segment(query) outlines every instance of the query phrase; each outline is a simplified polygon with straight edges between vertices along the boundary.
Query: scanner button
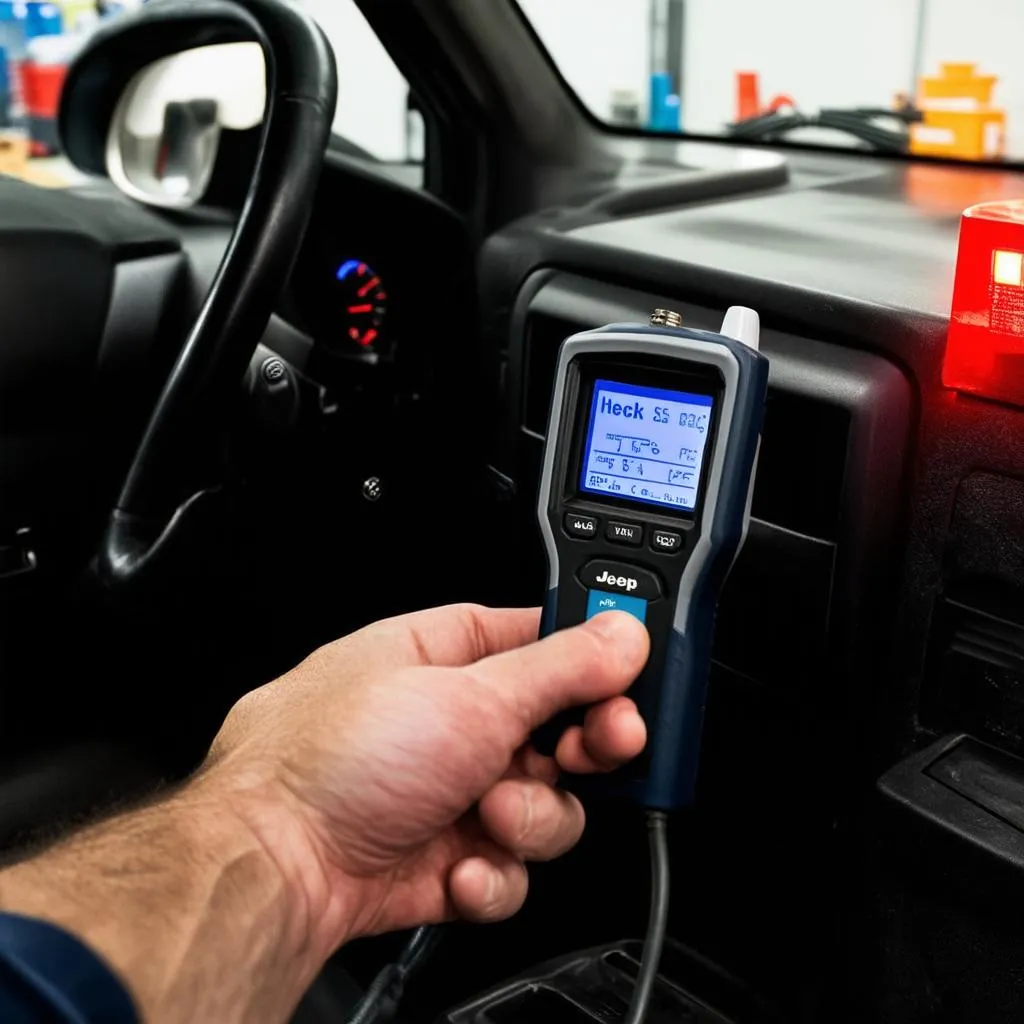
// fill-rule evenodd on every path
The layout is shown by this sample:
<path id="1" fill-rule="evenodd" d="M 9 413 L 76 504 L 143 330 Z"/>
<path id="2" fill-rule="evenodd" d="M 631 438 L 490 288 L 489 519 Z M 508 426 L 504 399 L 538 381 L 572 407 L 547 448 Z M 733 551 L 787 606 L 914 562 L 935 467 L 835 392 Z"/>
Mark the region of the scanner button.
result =
<path id="1" fill-rule="evenodd" d="M 616 521 L 609 521 L 606 530 L 606 538 L 614 543 L 638 546 L 642 544 L 643 536 L 643 527 L 638 524 Z"/>
<path id="2" fill-rule="evenodd" d="M 647 603 L 644 599 L 596 590 L 589 590 L 586 614 L 587 620 L 602 612 L 613 610 L 618 610 L 626 612 L 636 618 L 641 622 L 645 622 Z"/>
<path id="3" fill-rule="evenodd" d="M 589 590 L 600 590 L 643 599 L 647 601 L 654 600 L 660 597 L 662 592 L 658 577 L 652 572 L 633 565 L 602 559 L 597 559 L 587 563 L 579 572 L 579 580 Z"/>
<path id="4" fill-rule="evenodd" d="M 566 514 L 564 521 L 564 527 L 567 533 L 571 536 L 586 539 L 591 539 L 597 536 L 599 521 L 596 517 L 587 515 L 579 515 L 570 512 Z"/>
<path id="5" fill-rule="evenodd" d="M 651 540 L 651 548 L 657 551 L 668 553 L 673 553 L 679 550 L 682 545 L 682 536 L 675 532 L 664 530 L 654 530 Z"/>

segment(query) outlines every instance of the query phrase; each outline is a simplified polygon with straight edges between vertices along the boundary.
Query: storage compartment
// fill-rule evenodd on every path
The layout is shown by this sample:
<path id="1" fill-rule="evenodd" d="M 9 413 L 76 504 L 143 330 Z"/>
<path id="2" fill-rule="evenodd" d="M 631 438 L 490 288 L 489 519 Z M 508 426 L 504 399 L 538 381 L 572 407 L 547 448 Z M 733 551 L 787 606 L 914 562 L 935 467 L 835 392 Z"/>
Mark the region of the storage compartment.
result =
<path id="1" fill-rule="evenodd" d="M 1024 762 L 964 735 L 947 736 L 892 767 L 878 783 L 889 813 L 882 819 L 880 858 L 886 869 L 879 884 L 886 909 L 882 939 L 898 977 L 912 979 L 903 992 L 930 992 L 930 1016 L 917 1018 L 911 998 L 898 1004 L 892 1020 L 988 1022 L 1018 1021 L 1021 1017 L 1020 967 L 1022 954 L 1019 907 L 1024 894 L 1024 825 L 1020 810 L 1024 792 Z"/>
<path id="2" fill-rule="evenodd" d="M 937 605 L 930 634 L 921 712 L 923 723 L 939 732 L 968 732 L 1016 753 L 1024 753 L 1024 518 L 1024 480 L 981 472 L 968 475 L 959 486 L 944 559 L 944 595 Z"/>
<path id="3" fill-rule="evenodd" d="M 552 988 L 529 986 L 490 1007 L 480 1018 L 494 1024 L 516 1024 L 521 1021 L 527 1021 L 531 1024 L 593 1024 L 594 1016 L 570 1001 L 567 996 Z"/>
<path id="4" fill-rule="evenodd" d="M 894 766 L 879 781 L 880 792 L 901 812 L 896 821 L 919 841 L 903 847 L 916 852 L 919 863 L 910 866 L 933 873 L 943 886 L 959 885 L 971 899 L 994 898 L 1006 901 L 1011 894 L 1007 887 L 1013 886 L 1013 900 L 1019 899 L 1024 875 L 1024 761 L 962 734 L 946 737 Z"/>
<path id="5" fill-rule="evenodd" d="M 933 622 L 922 705 L 922 723 L 938 731 L 966 731 L 1016 752 L 1024 751 L 1024 604 L 1019 595 L 988 582 L 957 587 L 938 604 Z"/>
<path id="6" fill-rule="evenodd" d="M 620 1024 L 627 1011 L 638 971 L 642 948 L 640 941 L 628 941 L 579 952 L 542 965 L 454 1009 L 441 1019 L 453 1024 Z M 741 984 L 685 947 L 669 940 L 664 949 L 659 976 L 646 1021 L 650 1024 L 771 1024 L 783 1019 L 753 997 Z"/>

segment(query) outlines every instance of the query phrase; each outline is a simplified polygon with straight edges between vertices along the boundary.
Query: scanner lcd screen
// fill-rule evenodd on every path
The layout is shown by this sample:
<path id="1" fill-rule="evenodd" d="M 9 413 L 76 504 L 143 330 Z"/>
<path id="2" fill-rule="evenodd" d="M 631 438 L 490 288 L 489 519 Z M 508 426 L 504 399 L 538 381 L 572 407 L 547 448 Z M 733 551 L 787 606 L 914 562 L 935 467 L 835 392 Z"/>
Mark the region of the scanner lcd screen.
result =
<path id="1" fill-rule="evenodd" d="M 620 383 L 599 378 L 594 384 L 584 443 L 579 486 L 581 491 L 686 511 L 695 510 L 712 417 L 714 399 L 709 395 Z"/>

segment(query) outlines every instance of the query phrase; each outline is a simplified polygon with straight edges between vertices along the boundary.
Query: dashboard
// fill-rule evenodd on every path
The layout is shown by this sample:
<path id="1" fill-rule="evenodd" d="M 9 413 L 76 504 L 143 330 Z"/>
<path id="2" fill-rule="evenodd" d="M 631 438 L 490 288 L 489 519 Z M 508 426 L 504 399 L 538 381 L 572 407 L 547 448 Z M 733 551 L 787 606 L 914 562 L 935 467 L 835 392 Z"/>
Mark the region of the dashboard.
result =
<path id="1" fill-rule="evenodd" d="M 1002 791 L 1024 792 L 1024 612 L 1019 603 L 1024 580 L 1024 412 L 943 388 L 942 369 L 960 213 L 969 204 L 1024 193 L 1024 175 L 887 162 L 868 157 L 791 155 L 789 178 L 733 194 L 646 195 L 644 203 L 567 204 L 507 223 L 478 247 L 456 215 L 425 193 L 385 178 L 386 172 L 331 153 L 326 161 L 309 228 L 251 372 L 251 414 L 226 446 L 252 522 L 239 545 L 259 618 L 289 643 L 307 650 L 371 618 L 466 598 L 502 606 L 535 604 L 545 588 L 545 561 L 536 525 L 537 489 L 558 346 L 571 333 L 613 322 L 644 321 L 655 306 L 677 310 L 689 327 L 716 329 L 730 304 L 757 308 L 772 372 L 749 535 L 719 603 L 697 811 L 678 825 L 689 885 L 672 933 L 786 1007 L 809 1000 L 808 979 L 827 978 L 840 959 L 833 937 L 863 926 L 867 954 L 887 940 L 865 913 L 889 920 L 885 893 L 925 915 L 941 916 L 961 895 L 971 902 L 996 863 L 1024 880 L 1024 825 L 984 806 Z M 596 808 L 578 859 L 537 870 L 538 887 L 558 894 L 558 922 L 535 900 L 515 925 L 529 938 L 490 958 L 504 976 L 550 955 L 635 931 L 647 896 L 643 851 L 629 845 L 643 830 L 625 829 Z M 221 259 L 231 228 L 224 224 L 181 229 L 197 307 Z M 950 939 L 951 953 L 932 944 L 926 955 L 964 957 L 981 990 L 1000 992 L 999 964 Z M 283 403 L 275 357 L 292 368 L 303 401 Z M 950 838 L 981 853 L 968 869 L 942 852 Z M 890 845 L 921 834 L 901 847 L 913 884 L 900 877 Z M 892 818 L 875 813 L 880 778 Z M 606 454 L 590 452 L 598 491 Z M 954 931 L 923 928 L 921 946 Z M 608 864 L 625 866 L 609 888 Z"/>
<path id="2" fill-rule="evenodd" d="M 719 607 L 700 786 L 700 820 L 685 843 L 688 867 L 704 884 L 689 896 L 677 934 L 787 1004 L 801 993 L 807 977 L 826 977 L 834 948 L 819 937 L 848 927 L 847 878 L 875 893 L 899 881 L 875 877 L 843 837 L 867 835 L 877 824 L 869 811 L 878 779 L 897 813 L 886 835 L 917 835 L 915 820 L 979 847 L 996 837 L 1024 875 L 1022 833 L 991 814 L 979 827 L 978 794 L 959 801 L 929 775 L 932 753 L 919 765 L 902 762 L 911 750 L 967 732 L 1011 755 L 1024 755 L 1019 651 L 1024 649 L 1020 508 L 1024 506 L 1024 413 L 944 389 L 941 377 L 960 214 L 965 205 L 1024 192 L 1024 176 L 1008 172 L 907 165 L 864 158 L 792 155 L 790 181 L 745 194 L 706 197 L 647 211 L 556 209 L 512 222 L 487 239 L 477 260 L 457 218 L 419 193 L 406 194 L 364 172 L 327 167 L 310 230 L 266 343 L 336 397 L 340 412 L 301 437 L 303 472 L 340 492 L 305 504 L 303 527 L 315 536 L 337 534 L 338 559 L 317 551 L 325 580 L 406 567 L 410 521 L 429 542 L 416 548 L 417 573 L 402 576 L 407 606 L 466 596 L 501 605 L 534 604 L 545 585 L 545 563 L 536 528 L 537 485 L 558 346 L 570 333 L 612 322 L 643 321 L 654 307 L 676 309 L 690 327 L 714 329 L 733 302 L 759 309 L 772 374 L 749 534 Z M 585 936 L 633 930 L 629 912 L 646 897 L 593 904 L 611 858 L 631 855 L 596 813 L 593 831 L 604 848 L 557 877 L 561 900 L 580 894 L 573 925 Z M 1019 761 L 990 765 L 972 749 L 958 753 L 988 780 L 1024 779 Z M 344 504 L 370 472 L 384 480 L 390 502 Z M 957 876 L 970 896 L 993 862 L 983 857 L 980 869 Z M 424 456 L 440 437 L 455 478 Z M 943 912 L 947 893 L 930 891 L 920 897 L 927 912 Z M 528 962 L 550 953 L 533 931 Z M 1000 980 L 979 964 L 986 987 L 996 992 Z M 351 542 L 370 535 L 388 539 L 378 547 Z M 424 578 L 431 583 L 418 595 L 410 582 Z"/>
<path id="3" fill-rule="evenodd" d="M 281 318 L 313 342 L 309 363 L 302 369 L 329 387 L 343 390 L 349 385 L 365 386 L 376 381 L 390 388 L 398 383 L 408 391 L 423 391 L 450 359 L 456 364 L 465 356 L 466 330 L 476 317 L 475 286 L 467 239 L 461 220 L 424 191 L 399 182 L 353 158 L 329 152 L 307 235 L 296 261 L 278 312 Z"/>
<path id="4" fill-rule="evenodd" d="M 266 477 L 268 427 L 276 458 L 272 489 L 294 508 L 295 532 L 316 545 L 316 557 L 304 586 L 317 586 L 332 576 L 377 579 L 388 559 L 397 559 L 410 531 L 410 510 L 426 536 L 448 536 L 460 501 L 481 491 L 474 473 L 458 488 L 443 488 L 436 466 L 421 453 L 430 450 L 433 438 L 460 436 L 456 454 L 465 466 L 483 463 L 481 430 L 465 436 L 465 417 L 485 415 L 469 406 L 487 399 L 483 390 L 466 386 L 479 365 L 478 320 L 473 252 L 461 218 L 427 193 L 391 177 L 387 170 L 340 154 L 328 153 L 309 226 L 280 303 L 249 368 L 250 405 L 262 427 L 253 432 L 247 468 L 251 477 Z M 444 545 L 420 547 L 417 558 L 424 571 L 404 580 L 398 594 L 378 585 L 367 589 L 349 610 L 355 625 L 394 611 L 396 599 L 411 609 L 435 602 L 438 585 L 452 587 L 450 599 L 459 599 L 459 578 L 451 573 Z M 338 609 L 329 602 L 304 610 L 300 629 L 322 641 L 338 633 Z M 298 409 L 288 406 L 289 396 L 261 377 L 268 359 L 284 359 L 298 392 Z M 362 537 L 388 537 L 394 547 L 352 542 Z"/>
<path id="5" fill-rule="evenodd" d="M 408 337 L 410 307 L 419 283 L 412 254 L 397 253 L 373 218 L 348 217 L 341 225 L 328 215 L 312 225 L 293 272 L 283 308 L 286 317 L 310 335 L 316 344 L 338 359 L 368 362 L 390 362 L 398 358 L 402 337 Z"/>
<path id="6" fill-rule="evenodd" d="M 654 307 L 676 309 L 689 327 L 714 329 L 733 302 L 758 308 L 772 373 L 749 534 L 719 604 L 696 820 L 686 827 L 686 870 L 703 884 L 690 891 L 675 934 L 792 1007 L 806 977 L 828 977 L 833 950 L 818 937 L 848 928 L 844 898 L 848 878 L 876 893 L 893 881 L 873 876 L 842 837 L 863 836 L 876 781 L 912 747 L 946 736 L 943 749 L 889 774 L 882 790 L 903 813 L 886 820 L 886 836 L 927 835 L 1021 848 L 992 815 L 979 827 L 976 809 L 927 778 L 927 765 L 963 730 L 1024 755 L 1019 702 L 1020 673 L 1005 652 L 1024 647 L 1024 615 L 1008 612 L 1007 589 L 1024 585 L 1019 509 L 1024 506 L 1024 426 L 1021 411 L 944 390 L 941 376 L 961 210 L 970 204 L 1024 192 L 1024 176 L 1003 172 L 792 154 L 789 184 L 621 216 L 584 217 L 571 210 L 522 219 L 489 238 L 480 263 L 485 337 L 500 380 L 491 460 L 496 482 L 514 496 L 500 528 L 511 538 L 493 568 L 508 580 L 503 600 L 530 602 L 544 588 L 544 557 L 534 526 L 536 490 L 558 345 L 566 335 L 612 322 L 643 322 Z M 595 872 L 560 883 L 595 892 L 615 848 L 615 835 L 603 832 Z M 948 892 L 921 894 L 923 911 L 940 913 Z M 991 870 L 983 857 L 978 870 L 962 877 L 966 892 Z M 999 784 L 1022 776 L 1020 762 Z"/>

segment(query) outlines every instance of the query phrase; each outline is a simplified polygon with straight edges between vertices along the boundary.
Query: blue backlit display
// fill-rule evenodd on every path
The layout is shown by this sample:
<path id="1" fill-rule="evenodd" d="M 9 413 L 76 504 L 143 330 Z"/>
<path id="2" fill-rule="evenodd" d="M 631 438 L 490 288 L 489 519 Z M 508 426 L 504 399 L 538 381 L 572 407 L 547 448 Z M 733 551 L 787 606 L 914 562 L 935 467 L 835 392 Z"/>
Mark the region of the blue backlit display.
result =
<path id="1" fill-rule="evenodd" d="M 599 379 L 595 381 L 582 461 L 580 487 L 582 491 L 689 511 L 695 509 L 702 468 L 710 429 L 714 400 L 708 395 L 639 386 Z"/>

